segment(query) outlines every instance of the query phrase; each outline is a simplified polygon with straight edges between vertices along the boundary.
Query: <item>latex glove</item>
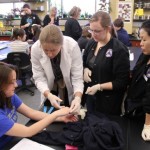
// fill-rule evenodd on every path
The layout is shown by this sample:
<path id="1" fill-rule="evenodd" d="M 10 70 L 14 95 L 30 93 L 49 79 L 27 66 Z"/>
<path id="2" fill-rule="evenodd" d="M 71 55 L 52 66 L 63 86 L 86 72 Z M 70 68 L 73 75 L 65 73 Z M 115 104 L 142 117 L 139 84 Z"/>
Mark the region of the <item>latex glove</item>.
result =
<path id="1" fill-rule="evenodd" d="M 79 115 L 81 116 L 81 119 L 84 119 L 87 111 L 86 109 L 80 109 Z"/>
<path id="2" fill-rule="evenodd" d="M 56 96 L 50 93 L 49 93 L 47 98 L 50 100 L 51 105 L 58 109 L 62 108 L 61 107 L 60 104 L 61 101 L 62 103 L 62 100 Z"/>
<path id="3" fill-rule="evenodd" d="M 92 74 L 91 70 L 90 70 L 87 68 L 85 68 L 84 71 L 84 77 L 83 77 L 85 82 L 87 82 L 85 83 L 91 82 L 91 78 L 90 78 Z"/>
<path id="4" fill-rule="evenodd" d="M 100 84 L 97 84 L 91 87 L 88 87 L 85 93 L 86 94 L 90 95 L 94 95 L 98 90 L 102 90 L 100 88 Z"/>
<path id="5" fill-rule="evenodd" d="M 144 123 L 143 131 L 142 132 L 142 136 L 143 140 L 148 141 L 150 141 L 150 125 L 145 125 Z"/>
<path id="6" fill-rule="evenodd" d="M 81 102 L 81 98 L 77 96 L 75 96 L 75 97 L 71 104 L 70 111 L 71 114 L 77 114 L 75 115 L 79 114 L 80 108 L 81 108 L 81 104 L 80 104 Z"/>

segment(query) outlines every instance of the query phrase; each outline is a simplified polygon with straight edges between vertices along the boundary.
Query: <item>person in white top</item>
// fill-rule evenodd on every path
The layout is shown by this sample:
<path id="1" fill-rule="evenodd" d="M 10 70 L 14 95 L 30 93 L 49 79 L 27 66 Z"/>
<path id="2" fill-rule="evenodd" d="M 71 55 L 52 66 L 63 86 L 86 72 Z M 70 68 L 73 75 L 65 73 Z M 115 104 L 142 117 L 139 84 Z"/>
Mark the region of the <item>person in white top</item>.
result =
<path id="1" fill-rule="evenodd" d="M 80 49 L 77 42 L 70 37 L 64 36 L 63 35 L 59 27 L 55 25 L 51 24 L 52 25 L 48 25 L 43 28 L 39 37 L 39 40 L 32 45 L 31 52 L 31 59 L 32 65 L 33 77 L 35 81 L 35 84 L 42 94 L 42 101 L 43 103 L 43 98 L 47 98 L 51 103 L 51 105 L 58 109 L 62 108 L 59 104 L 59 102 L 63 101 L 65 106 L 70 106 L 70 113 L 77 114 L 79 113 L 80 107 L 81 99 L 83 91 L 83 65 L 81 53 Z"/>
<path id="2" fill-rule="evenodd" d="M 14 52 L 24 52 L 28 54 L 29 54 L 29 45 L 26 41 L 25 43 L 26 38 L 26 34 L 24 30 L 24 29 L 15 28 L 13 31 L 13 33 L 12 37 L 13 41 L 7 46 L 11 48 L 10 49 Z"/>

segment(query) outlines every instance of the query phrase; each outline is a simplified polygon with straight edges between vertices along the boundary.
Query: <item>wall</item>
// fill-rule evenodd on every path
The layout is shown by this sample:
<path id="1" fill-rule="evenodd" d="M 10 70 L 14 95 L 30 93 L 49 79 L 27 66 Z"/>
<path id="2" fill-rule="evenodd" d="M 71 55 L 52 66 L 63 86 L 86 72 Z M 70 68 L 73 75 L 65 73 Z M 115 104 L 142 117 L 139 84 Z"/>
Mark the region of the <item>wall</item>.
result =
<path id="1" fill-rule="evenodd" d="M 42 21 L 47 13 L 47 0 L 46 0 L 42 2 L 32 2 L 30 3 L 31 9 L 31 10 L 35 10 L 33 12 L 37 14 Z"/>
<path id="2" fill-rule="evenodd" d="M 110 14 L 112 18 L 112 21 L 114 21 L 118 16 L 117 17 L 118 13 L 118 4 L 119 0 L 115 0 L 115 3 L 114 0 L 110 0 L 111 10 Z M 133 12 L 134 0 L 123 0 L 126 2 L 131 2 L 132 4 L 131 20 L 131 22 L 124 22 L 124 28 L 127 30 L 128 34 L 132 34 L 133 30 L 132 31 L 133 19 Z"/>

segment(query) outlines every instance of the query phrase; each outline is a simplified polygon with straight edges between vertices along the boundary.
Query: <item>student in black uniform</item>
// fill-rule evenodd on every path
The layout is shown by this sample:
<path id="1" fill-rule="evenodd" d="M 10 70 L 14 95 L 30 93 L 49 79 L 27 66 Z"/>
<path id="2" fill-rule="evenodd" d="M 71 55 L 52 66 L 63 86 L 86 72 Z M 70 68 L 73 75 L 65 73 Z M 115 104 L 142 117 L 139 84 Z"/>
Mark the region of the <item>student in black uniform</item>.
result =
<path id="1" fill-rule="evenodd" d="M 140 35 L 141 41 L 140 46 L 141 44 L 142 53 L 133 70 L 132 75 L 132 80 L 131 80 L 127 95 L 127 97 L 125 101 L 126 114 L 131 117 L 131 116 L 134 118 L 142 119 L 144 123 L 144 125 L 142 133 L 142 138 L 146 141 L 150 141 L 150 20 L 148 20 L 143 23 L 140 30 Z"/>
<path id="2" fill-rule="evenodd" d="M 125 45 L 118 40 L 112 36 L 114 32 L 112 26 L 111 19 L 108 13 L 101 11 L 97 11 L 92 17 L 90 21 L 90 30 L 89 30 L 92 35 L 93 39 L 89 41 L 83 55 L 84 67 L 84 80 L 86 84 L 85 87 L 88 87 L 86 91 L 87 96 L 86 103 L 88 111 L 97 111 L 108 114 L 117 115 L 121 115 L 121 106 L 124 94 L 128 84 L 130 68 L 128 50 Z"/>
<path id="3" fill-rule="evenodd" d="M 31 30 L 31 26 L 34 24 L 38 24 L 37 25 L 41 26 L 41 21 L 37 15 L 32 13 L 29 5 L 28 4 L 24 4 L 23 9 L 23 10 L 25 13 L 25 14 L 22 18 L 21 20 L 20 27 L 25 30 L 27 36 L 26 40 L 34 38 L 33 37 Z"/>

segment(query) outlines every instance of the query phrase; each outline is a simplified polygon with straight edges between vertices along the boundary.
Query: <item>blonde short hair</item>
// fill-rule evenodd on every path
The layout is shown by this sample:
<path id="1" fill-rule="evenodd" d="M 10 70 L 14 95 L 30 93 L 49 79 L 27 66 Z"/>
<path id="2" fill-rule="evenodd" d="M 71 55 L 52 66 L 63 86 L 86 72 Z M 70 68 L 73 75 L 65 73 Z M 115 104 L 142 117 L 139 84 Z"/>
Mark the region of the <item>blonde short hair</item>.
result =
<path id="1" fill-rule="evenodd" d="M 82 10 L 78 7 L 75 6 L 70 10 L 69 15 L 72 16 L 78 16 L 78 15 L 81 11 Z"/>
<path id="2" fill-rule="evenodd" d="M 62 45 L 63 43 L 63 35 L 59 27 L 53 24 L 49 25 L 48 25 L 43 28 L 40 34 L 39 39 L 41 43 L 41 44 L 46 43 L 52 43 L 58 45 Z"/>
<path id="3" fill-rule="evenodd" d="M 50 15 L 54 9 L 55 10 L 57 11 L 57 8 L 55 7 L 51 7 L 50 10 Z"/>

